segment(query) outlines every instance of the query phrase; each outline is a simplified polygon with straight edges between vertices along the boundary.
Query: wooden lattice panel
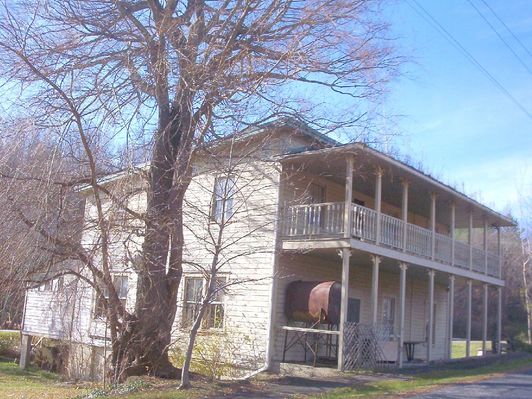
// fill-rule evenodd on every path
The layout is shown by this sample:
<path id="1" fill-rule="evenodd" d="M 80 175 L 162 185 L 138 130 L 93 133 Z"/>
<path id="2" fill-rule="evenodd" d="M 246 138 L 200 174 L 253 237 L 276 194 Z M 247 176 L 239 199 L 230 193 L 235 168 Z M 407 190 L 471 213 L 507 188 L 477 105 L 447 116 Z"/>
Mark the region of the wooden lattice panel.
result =
<path id="1" fill-rule="evenodd" d="M 357 323 L 347 322 L 344 328 L 344 370 L 362 370 L 375 369 L 381 367 L 386 364 L 382 348 L 384 343 L 388 338 L 389 329 L 380 326 L 366 325 Z"/>

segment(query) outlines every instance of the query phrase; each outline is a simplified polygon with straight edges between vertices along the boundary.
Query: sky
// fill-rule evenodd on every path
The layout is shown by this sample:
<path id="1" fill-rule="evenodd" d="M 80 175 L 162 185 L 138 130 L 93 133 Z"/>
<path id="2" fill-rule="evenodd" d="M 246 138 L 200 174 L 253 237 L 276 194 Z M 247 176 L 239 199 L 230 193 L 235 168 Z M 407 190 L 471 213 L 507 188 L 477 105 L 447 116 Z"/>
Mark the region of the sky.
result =
<path id="1" fill-rule="evenodd" d="M 399 53 L 408 57 L 409 61 L 403 68 L 403 74 L 391 84 L 389 94 L 383 106 L 386 115 L 398 115 L 394 119 L 400 135 L 394 143 L 404 153 L 408 153 L 437 177 L 496 210 L 506 212 L 509 208 L 516 217 L 521 218 L 519 200 L 525 196 L 532 196 L 532 0 L 485 0 L 525 48 L 511 34 L 490 11 L 482 0 L 447 0 L 443 1 L 423 0 L 397 0 L 384 9 Z M 431 20 L 416 5 L 416 1 L 475 58 L 478 62 L 526 111 L 524 111 L 511 99 L 426 19 Z M 491 24 L 495 30 L 479 15 L 471 3 L 475 5 Z M 505 40 L 516 56 L 499 37 L 496 32 Z"/>

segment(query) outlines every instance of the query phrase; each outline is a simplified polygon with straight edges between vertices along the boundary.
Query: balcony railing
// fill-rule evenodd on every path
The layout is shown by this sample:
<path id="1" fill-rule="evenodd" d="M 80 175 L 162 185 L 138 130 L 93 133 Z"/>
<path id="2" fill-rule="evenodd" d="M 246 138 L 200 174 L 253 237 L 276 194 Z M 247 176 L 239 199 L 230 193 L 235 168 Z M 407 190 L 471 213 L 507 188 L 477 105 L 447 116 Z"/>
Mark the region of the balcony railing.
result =
<path id="1" fill-rule="evenodd" d="M 433 235 L 432 231 L 413 224 L 407 223 L 401 220 L 385 214 L 380 214 L 380 236 L 377 241 L 377 222 L 378 216 L 376 211 L 359 205 L 351 204 L 352 219 L 350 236 L 379 245 L 467 270 L 496 277 L 500 277 L 500 268 L 499 257 L 494 253 L 470 246 L 463 242 L 454 240 L 454 260 L 453 257 L 453 240 L 448 236 L 436 233 Z M 282 220 L 282 234 L 285 238 L 304 239 L 334 238 L 343 237 L 344 231 L 345 203 L 339 202 L 289 206 L 285 208 Z"/>

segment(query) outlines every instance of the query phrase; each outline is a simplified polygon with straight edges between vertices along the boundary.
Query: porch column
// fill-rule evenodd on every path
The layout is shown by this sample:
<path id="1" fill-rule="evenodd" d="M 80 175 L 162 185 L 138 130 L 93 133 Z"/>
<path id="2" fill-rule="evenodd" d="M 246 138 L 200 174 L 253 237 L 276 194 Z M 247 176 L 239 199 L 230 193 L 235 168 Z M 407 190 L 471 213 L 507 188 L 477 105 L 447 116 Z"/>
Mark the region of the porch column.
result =
<path id="1" fill-rule="evenodd" d="M 408 197 L 409 183 L 406 179 L 402 179 L 402 211 L 403 231 L 402 233 L 403 235 L 402 249 L 404 253 L 407 248 L 407 235 L 408 213 Z"/>
<path id="2" fill-rule="evenodd" d="M 472 307 L 472 280 L 467 280 L 467 312 L 466 335 L 466 357 L 470 357 L 471 353 L 470 354 L 471 340 L 471 329 Z"/>
<path id="3" fill-rule="evenodd" d="M 379 245 L 381 238 L 381 214 L 382 192 L 382 179 L 383 171 L 380 167 L 376 170 L 375 193 L 375 200 L 376 222 L 376 244 Z"/>
<path id="4" fill-rule="evenodd" d="M 501 343 L 502 329 L 502 287 L 497 287 L 497 334 L 496 341 L 497 349 L 497 353 L 500 354 L 502 353 Z"/>
<path id="5" fill-rule="evenodd" d="M 340 313 L 339 333 L 338 362 L 338 370 L 343 371 L 344 367 L 344 337 L 345 325 L 347 321 L 349 286 L 349 279 L 350 261 L 351 251 L 347 248 L 342 248 L 341 254 L 342 258 L 341 304 Z"/>
<path id="6" fill-rule="evenodd" d="M 31 347 L 32 337 L 31 335 L 23 334 L 22 336 L 20 352 L 20 356 L 19 365 L 20 369 L 25 369 L 29 366 L 31 353 Z"/>
<path id="7" fill-rule="evenodd" d="M 351 207 L 352 201 L 353 180 L 354 160 L 354 156 L 350 155 L 347 159 L 346 173 L 345 194 L 344 217 L 344 238 L 351 239 L 352 223 L 352 218 L 353 216 Z"/>
<path id="8" fill-rule="evenodd" d="M 430 362 L 432 359 L 432 346 L 433 342 L 432 338 L 433 334 L 434 309 L 434 284 L 435 270 L 429 270 L 428 273 L 429 278 L 428 297 L 429 295 L 428 301 L 428 305 L 429 309 L 428 313 L 429 317 L 428 316 L 427 337 L 427 362 Z"/>
<path id="9" fill-rule="evenodd" d="M 499 265 L 498 263 L 499 268 L 499 272 L 498 275 L 500 279 L 502 275 L 502 260 L 501 241 L 501 231 L 499 226 L 497 226 L 497 253 L 499 260 Z"/>
<path id="10" fill-rule="evenodd" d="M 473 270 L 473 252 L 472 243 L 473 223 L 473 215 L 472 211 L 469 211 L 469 218 L 468 235 L 469 255 L 469 270 Z"/>
<path id="11" fill-rule="evenodd" d="M 408 266 L 406 263 L 399 263 L 400 273 L 400 282 L 399 315 L 399 329 L 398 354 L 398 365 L 400 368 L 403 366 L 403 362 L 404 330 L 405 308 L 406 286 L 406 273 Z"/>
<path id="12" fill-rule="evenodd" d="M 435 255 L 435 245 L 436 239 L 435 235 L 436 231 L 436 201 L 437 195 L 433 192 L 431 195 L 430 217 L 431 237 L 431 257 L 434 261 Z"/>
<path id="13" fill-rule="evenodd" d="M 371 255 L 373 265 L 372 274 L 372 282 L 371 299 L 372 319 L 372 323 L 374 326 L 377 324 L 378 306 L 378 301 L 379 271 L 379 267 L 381 260 L 381 256 Z"/>
<path id="14" fill-rule="evenodd" d="M 483 300 L 482 323 L 482 356 L 486 355 L 487 332 L 488 324 L 488 284 L 484 282 L 483 287 Z"/>
<path id="15" fill-rule="evenodd" d="M 451 204 L 451 220 L 450 224 L 451 246 L 451 266 L 454 266 L 455 262 L 455 232 L 456 216 L 455 218 L 456 212 L 456 206 L 454 200 Z"/>
<path id="16" fill-rule="evenodd" d="M 448 351 L 447 355 L 448 359 L 452 359 L 452 349 L 453 337 L 454 315 L 454 297 L 455 279 L 455 275 L 449 275 L 449 300 L 448 307 L 449 305 L 448 314 L 449 319 L 448 330 Z"/>
<path id="17" fill-rule="evenodd" d="M 484 257 L 485 275 L 489 274 L 488 273 L 488 221 L 485 217 L 484 221 L 483 236 L 483 243 Z"/>

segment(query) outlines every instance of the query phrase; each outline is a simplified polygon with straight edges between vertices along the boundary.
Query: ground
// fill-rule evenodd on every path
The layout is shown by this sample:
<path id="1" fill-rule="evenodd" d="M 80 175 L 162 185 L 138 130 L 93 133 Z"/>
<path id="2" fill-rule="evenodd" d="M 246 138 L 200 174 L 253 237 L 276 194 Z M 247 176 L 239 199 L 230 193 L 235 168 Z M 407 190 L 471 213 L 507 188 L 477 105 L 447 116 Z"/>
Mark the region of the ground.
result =
<path id="1" fill-rule="evenodd" d="M 479 392 L 484 389 L 499 393 L 498 398 L 508 397 L 503 392 L 511 392 L 511 386 L 504 385 L 503 381 L 515 382 L 517 389 L 532 389 L 529 382 L 529 386 L 518 386 L 532 374 L 532 355 L 523 353 L 516 353 L 500 357 L 494 356 L 456 361 L 450 363 L 412 368 L 401 373 L 389 374 L 378 373 L 356 374 L 347 373 L 337 378 L 305 378 L 281 377 L 274 375 L 264 375 L 251 381 L 226 383 L 211 383 L 205 380 L 193 380 L 194 389 L 187 391 L 177 391 L 177 382 L 146 378 L 131 380 L 111 392 L 105 392 L 83 384 L 78 385 L 61 382 L 57 375 L 36 370 L 20 371 L 15 362 L 0 361 L 0 397 L 13 399 L 52 398 L 60 399 L 105 397 L 111 399 L 159 399 L 212 398 L 242 399 L 277 398 L 318 398 L 322 399 L 396 397 L 414 397 L 418 394 L 423 393 L 419 398 L 430 398 L 445 397 L 448 388 L 453 392 L 465 392 L 464 387 L 471 387 L 472 392 Z M 503 379 L 499 377 L 505 373 L 509 373 Z M 456 384 L 461 384 L 459 388 L 451 388 Z M 438 396 L 441 388 L 444 396 Z M 527 390 L 527 395 L 522 397 L 532 397 Z M 520 369 L 524 375 L 515 371 Z"/>
<path id="2" fill-rule="evenodd" d="M 519 399 L 532 397 L 532 368 L 515 372 L 505 373 L 502 377 L 490 379 L 468 384 L 458 384 L 449 386 L 424 394 L 412 397 L 412 399 L 438 399 L 442 398 L 457 399 L 475 399 L 479 398 L 488 399 Z"/>

